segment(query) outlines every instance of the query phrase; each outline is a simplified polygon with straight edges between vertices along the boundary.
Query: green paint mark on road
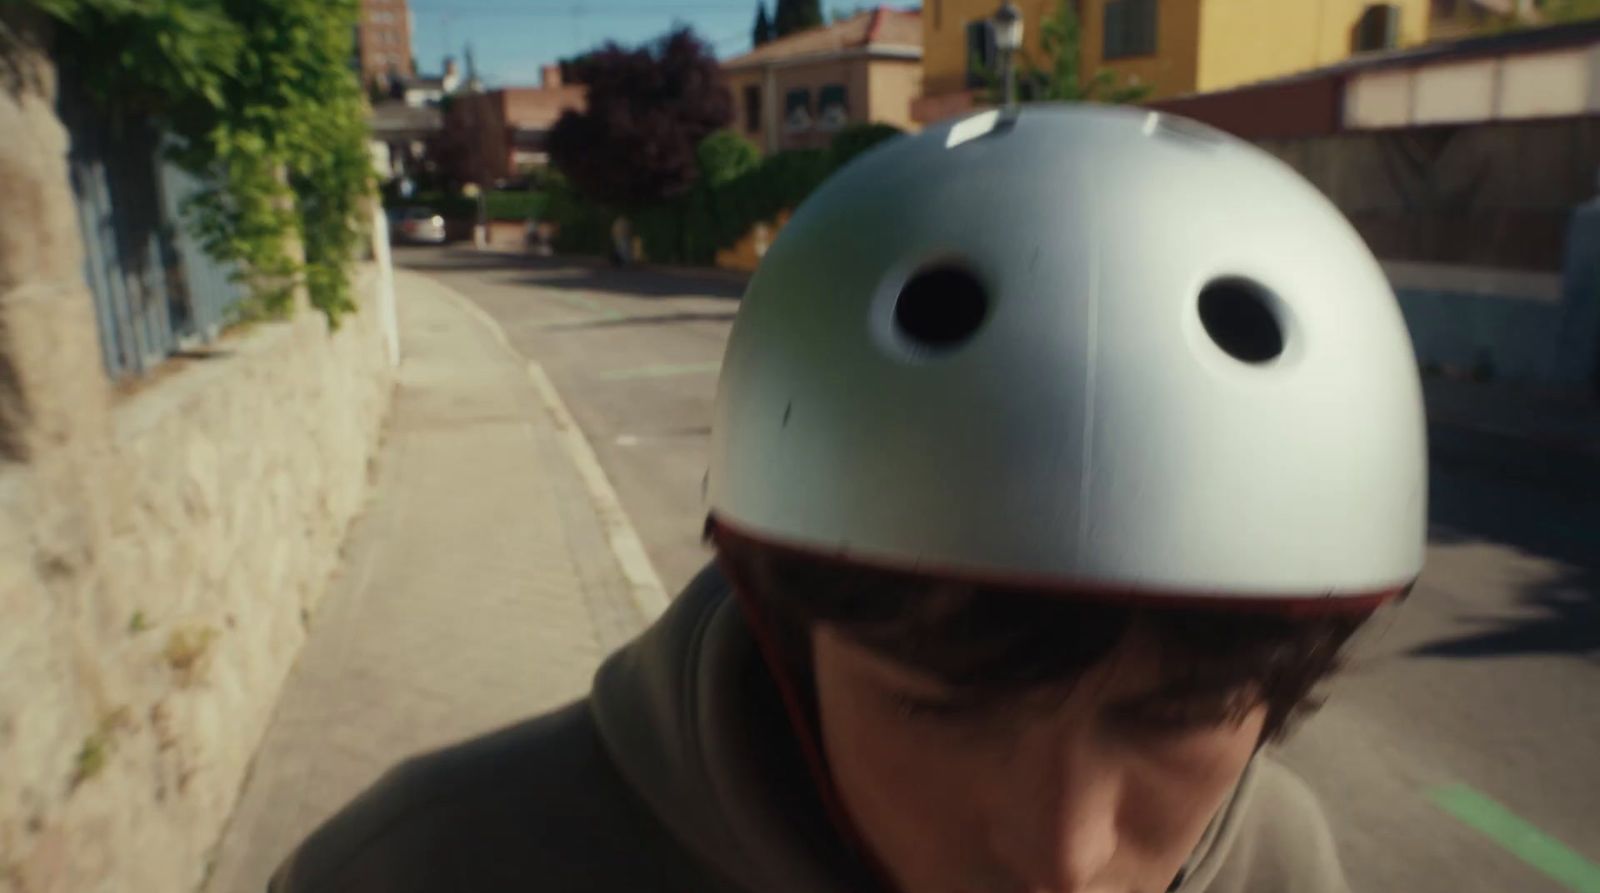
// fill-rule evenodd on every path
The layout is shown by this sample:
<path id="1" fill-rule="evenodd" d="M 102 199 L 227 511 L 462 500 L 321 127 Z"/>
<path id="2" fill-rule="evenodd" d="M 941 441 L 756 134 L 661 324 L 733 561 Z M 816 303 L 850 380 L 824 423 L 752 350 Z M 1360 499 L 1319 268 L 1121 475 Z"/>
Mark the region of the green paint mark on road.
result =
<path id="1" fill-rule="evenodd" d="M 676 364 L 655 365 L 608 371 L 599 375 L 599 379 L 610 381 L 655 378 L 697 374 L 716 373 L 720 368 L 720 362 Z"/>
<path id="2" fill-rule="evenodd" d="M 1576 893 L 1600 893 L 1600 867 L 1539 830 L 1498 803 L 1468 786 L 1459 784 L 1429 790 L 1428 796 L 1433 803 L 1460 821 L 1487 836 L 1528 864 Z"/>

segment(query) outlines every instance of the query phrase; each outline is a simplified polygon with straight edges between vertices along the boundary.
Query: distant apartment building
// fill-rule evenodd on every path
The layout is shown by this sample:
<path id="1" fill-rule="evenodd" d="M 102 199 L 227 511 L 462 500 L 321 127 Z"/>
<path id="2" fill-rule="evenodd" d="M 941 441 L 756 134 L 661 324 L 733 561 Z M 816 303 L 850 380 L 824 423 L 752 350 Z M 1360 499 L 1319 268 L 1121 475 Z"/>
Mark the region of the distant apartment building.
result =
<path id="1" fill-rule="evenodd" d="M 918 11 L 878 7 L 835 23 L 780 37 L 721 64 L 722 78 L 736 105 L 734 128 L 767 152 L 827 146 L 834 133 L 849 123 L 876 122 L 911 130 L 910 103 L 920 92 L 922 73 L 922 28 Z"/>
<path id="2" fill-rule="evenodd" d="M 411 37 L 411 17 L 406 0 L 361 0 L 361 12 L 356 35 L 357 52 L 360 75 L 364 84 L 387 84 L 390 80 L 415 76 Z"/>

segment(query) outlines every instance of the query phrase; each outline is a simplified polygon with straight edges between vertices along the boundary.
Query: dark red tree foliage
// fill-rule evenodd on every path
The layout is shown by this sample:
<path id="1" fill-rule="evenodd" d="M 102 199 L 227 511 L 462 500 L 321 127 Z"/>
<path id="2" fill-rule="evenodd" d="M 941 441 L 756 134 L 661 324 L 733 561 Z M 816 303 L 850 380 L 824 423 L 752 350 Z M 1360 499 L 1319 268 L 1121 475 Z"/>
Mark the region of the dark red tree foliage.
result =
<path id="1" fill-rule="evenodd" d="M 710 48 L 687 28 L 679 28 L 644 46 L 629 48 L 612 43 L 563 64 L 565 81 L 588 86 L 586 111 L 563 113 L 548 137 L 550 161 L 586 196 L 616 210 L 634 209 L 686 191 L 697 177 L 696 146 L 705 136 L 727 125 L 732 117 L 732 105 L 726 89 L 717 82 L 717 64 Z"/>

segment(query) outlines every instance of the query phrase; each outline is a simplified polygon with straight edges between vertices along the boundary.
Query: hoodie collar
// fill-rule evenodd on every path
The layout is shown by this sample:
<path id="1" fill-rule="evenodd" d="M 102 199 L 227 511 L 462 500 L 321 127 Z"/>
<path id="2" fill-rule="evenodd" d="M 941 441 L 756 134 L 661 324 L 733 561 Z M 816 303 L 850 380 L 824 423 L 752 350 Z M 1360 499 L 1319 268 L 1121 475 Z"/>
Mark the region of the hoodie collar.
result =
<path id="1" fill-rule="evenodd" d="M 798 747 L 777 691 L 724 578 L 713 566 L 702 571 L 649 630 L 604 662 L 595 679 L 590 705 L 603 741 L 621 773 L 681 843 L 738 890 L 783 893 L 872 890 L 876 886 L 828 818 Z M 1205 893 L 1232 844 L 1255 775 L 1252 763 L 1213 820 L 1169 893 Z"/>
<path id="2" fill-rule="evenodd" d="M 608 660 L 596 676 L 591 705 L 600 733 L 619 770 L 681 842 L 740 889 L 768 893 L 806 893 L 868 889 L 840 837 L 829 822 L 790 729 L 777 692 L 721 574 L 707 568 L 686 588 L 660 620 L 639 638 Z"/>

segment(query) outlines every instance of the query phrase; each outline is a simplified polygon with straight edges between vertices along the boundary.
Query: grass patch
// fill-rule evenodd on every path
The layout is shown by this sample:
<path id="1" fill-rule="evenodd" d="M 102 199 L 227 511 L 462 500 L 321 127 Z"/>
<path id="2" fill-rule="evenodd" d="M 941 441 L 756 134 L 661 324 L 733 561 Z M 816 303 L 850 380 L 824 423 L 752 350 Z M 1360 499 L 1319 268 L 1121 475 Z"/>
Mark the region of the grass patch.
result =
<path id="1" fill-rule="evenodd" d="M 103 724 L 84 739 L 76 756 L 70 786 L 75 788 L 99 774 L 104 768 L 114 747 L 113 729 Z"/>
<path id="2" fill-rule="evenodd" d="M 180 683 L 187 685 L 199 679 L 208 665 L 212 645 L 218 634 L 212 627 L 189 627 L 173 630 L 162 653 L 165 662 L 179 678 Z"/>

